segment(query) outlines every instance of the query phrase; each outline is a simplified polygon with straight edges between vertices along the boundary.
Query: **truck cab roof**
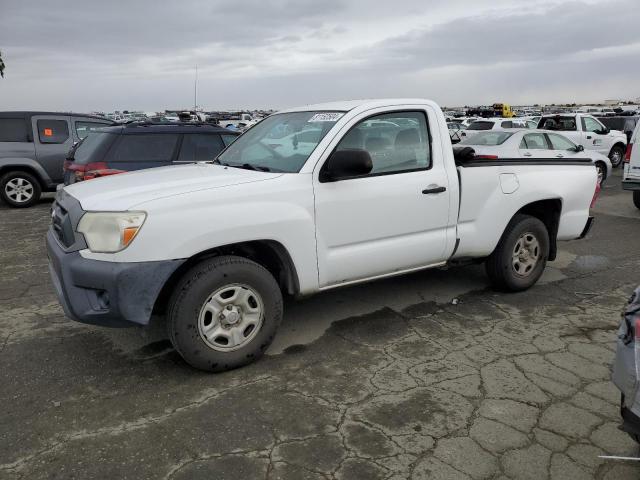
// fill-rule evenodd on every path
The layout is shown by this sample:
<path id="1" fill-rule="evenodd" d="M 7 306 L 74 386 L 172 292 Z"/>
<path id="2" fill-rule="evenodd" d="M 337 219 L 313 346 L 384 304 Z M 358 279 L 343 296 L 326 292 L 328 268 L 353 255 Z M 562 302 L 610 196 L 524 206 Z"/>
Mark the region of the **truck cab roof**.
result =
<path id="1" fill-rule="evenodd" d="M 326 103 L 314 104 L 282 110 L 277 113 L 283 113 L 307 111 L 350 111 L 358 109 L 363 111 L 376 108 L 398 105 L 429 105 L 439 110 L 439 106 L 431 100 L 415 98 L 392 98 L 390 99 L 368 99 L 344 101 L 338 101 Z"/>

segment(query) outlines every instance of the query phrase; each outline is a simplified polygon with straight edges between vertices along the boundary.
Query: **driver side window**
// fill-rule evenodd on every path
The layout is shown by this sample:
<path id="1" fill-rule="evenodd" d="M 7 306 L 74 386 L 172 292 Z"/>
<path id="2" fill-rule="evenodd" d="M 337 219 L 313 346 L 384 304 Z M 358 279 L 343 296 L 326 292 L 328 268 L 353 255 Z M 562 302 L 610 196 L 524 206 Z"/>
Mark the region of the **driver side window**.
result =
<path id="1" fill-rule="evenodd" d="M 379 115 L 367 118 L 356 125 L 344 136 L 336 148 L 337 151 L 353 149 L 364 150 L 368 152 L 371 158 L 373 167 L 369 175 L 377 175 L 406 172 L 431 168 L 431 153 L 426 113 L 421 111 L 410 112 L 397 112 Z"/>
<path id="2" fill-rule="evenodd" d="M 603 126 L 596 120 L 592 118 L 588 117 L 584 117 L 583 116 L 582 121 L 583 130 L 587 132 L 597 132 L 603 129 Z"/>

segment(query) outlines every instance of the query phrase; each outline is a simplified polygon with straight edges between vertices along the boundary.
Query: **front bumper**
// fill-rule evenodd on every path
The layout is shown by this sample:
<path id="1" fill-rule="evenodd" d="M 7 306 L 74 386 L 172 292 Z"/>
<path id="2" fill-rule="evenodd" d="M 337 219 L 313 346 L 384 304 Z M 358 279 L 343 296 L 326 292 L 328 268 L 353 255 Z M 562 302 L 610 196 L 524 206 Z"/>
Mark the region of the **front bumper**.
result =
<path id="1" fill-rule="evenodd" d="M 46 239 L 50 274 L 59 300 L 67 317 L 83 323 L 114 327 L 122 327 L 136 324 L 145 325 L 149 323 L 153 307 L 163 286 L 169 278 L 185 260 L 181 259 L 153 262 L 144 262 L 132 263 L 99 261 L 83 258 L 78 251 L 67 252 L 59 244 L 50 227 Z"/>

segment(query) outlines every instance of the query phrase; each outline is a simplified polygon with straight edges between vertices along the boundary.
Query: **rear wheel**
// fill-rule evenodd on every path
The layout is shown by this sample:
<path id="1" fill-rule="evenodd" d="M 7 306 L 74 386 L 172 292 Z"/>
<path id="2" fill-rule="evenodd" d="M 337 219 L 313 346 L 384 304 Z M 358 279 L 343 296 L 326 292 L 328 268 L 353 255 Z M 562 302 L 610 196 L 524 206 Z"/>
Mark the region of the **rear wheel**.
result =
<path id="1" fill-rule="evenodd" d="M 634 191 L 633 194 L 633 202 L 635 206 L 639 209 L 640 209 L 640 191 Z"/>
<path id="2" fill-rule="evenodd" d="M 261 357 L 273 339 L 281 321 L 283 308 L 281 291 L 272 275 L 262 266 L 245 258 L 234 256 L 221 256 L 201 262 L 187 272 L 176 287 L 169 304 L 167 323 L 170 338 L 175 348 L 190 365 L 203 370 L 217 372 L 233 369 L 250 363 Z"/>
<path id="3" fill-rule="evenodd" d="M 485 265 L 487 273 L 493 285 L 500 290 L 511 291 L 521 291 L 529 288 L 536 283 L 544 271 L 549 252 L 549 237 L 547 229 L 543 222 L 536 218 L 528 215 L 518 214 L 510 221 L 493 253 L 487 259 Z"/>
<path id="4" fill-rule="evenodd" d="M 41 195 L 41 187 L 39 182 L 35 176 L 27 172 L 21 171 L 12 171 L 3 175 L 0 179 L 0 198 L 9 205 L 16 208 L 24 208 L 29 207 L 37 203 Z"/>
<path id="5" fill-rule="evenodd" d="M 621 165 L 625 154 L 625 149 L 620 145 L 615 145 L 611 150 L 609 156 L 611 163 L 613 168 L 616 168 Z"/>

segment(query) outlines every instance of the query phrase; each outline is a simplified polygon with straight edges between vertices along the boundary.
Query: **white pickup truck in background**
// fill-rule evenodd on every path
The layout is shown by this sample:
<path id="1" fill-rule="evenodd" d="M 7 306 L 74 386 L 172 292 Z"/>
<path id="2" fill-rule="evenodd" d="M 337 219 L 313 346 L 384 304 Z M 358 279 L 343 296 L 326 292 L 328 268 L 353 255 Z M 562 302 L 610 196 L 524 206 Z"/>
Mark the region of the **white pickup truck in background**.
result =
<path id="1" fill-rule="evenodd" d="M 166 317 L 169 335 L 177 351 L 194 367 L 216 372 L 244 365 L 261 356 L 272 340 L 283 316 L 283 293 L 297 296 L 432 267 L 469 262 L 485 262 L 489 278 L 498 289 L 517 291 L 532 287 L 543 273 L 547 260 L 555 259 L 558 241 L 584 237 L 591 224 L 589 209 L 596 187 L 596 170 L 589 159 L 478 159 L 470 152 L 456 163 L 444 116 L 436 103 L 420 99 L 341 102 L 290 109 L 270 116 L 241 136 L 212 162 L 134 172 L 72 185 L 57 193 L 47 244 L 53 281 L 67 316 L 82 322 L 114 326 L 147 325 L 153 313 Z"/>
<path id="2" fill-rule="evenodd" d="M 619 167 L 623 160 L 627 144 L 627 135 L 623 132 L 609 129 L 591 115 L 578 113 L 576 114 L 555 114 L 542 116 L 538 125 L 539 129 L 558 131 L 578 145 L 582 145 L 586 151 L 595 151 L 609 157 L 613 168 Z"/>

